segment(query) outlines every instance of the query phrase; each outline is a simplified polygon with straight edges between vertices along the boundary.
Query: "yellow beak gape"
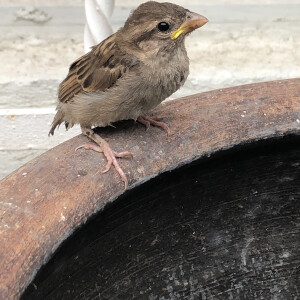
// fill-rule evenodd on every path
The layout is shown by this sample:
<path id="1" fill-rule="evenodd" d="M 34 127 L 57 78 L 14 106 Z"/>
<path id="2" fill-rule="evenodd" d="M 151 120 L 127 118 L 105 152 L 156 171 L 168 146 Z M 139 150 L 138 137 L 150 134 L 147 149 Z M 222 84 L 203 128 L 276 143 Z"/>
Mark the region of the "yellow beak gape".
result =
<path id="1" fill-rule="evenodd" d="M 170 35 L 172 36 L 170 36 L 172 40 L 176 39 L 184 32 L 184 28 L 182 28 L 182 26 L 180 27 L 175 31 Z"/>

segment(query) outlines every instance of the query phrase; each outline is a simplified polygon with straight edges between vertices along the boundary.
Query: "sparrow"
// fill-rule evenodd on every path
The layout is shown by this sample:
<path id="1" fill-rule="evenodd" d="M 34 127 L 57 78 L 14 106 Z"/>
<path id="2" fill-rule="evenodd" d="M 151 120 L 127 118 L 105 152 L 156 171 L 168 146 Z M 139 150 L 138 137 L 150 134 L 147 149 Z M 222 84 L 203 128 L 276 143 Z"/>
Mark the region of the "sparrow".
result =
<path id="1" fill-rule="evenodd" d="M 106 141 L 93 131 L 92 127 L 103 127 L 108 126 L 117 121 L 132 119 L 144 124 L 147 130 L 151 125 L 161 127 L 168 135 L 170 131 L 167 125 L 147 116 L 147 112 L 155 107 L 181 87 L 186 80 L 189 73 L 189 61 L 184 42 L 186 36 L 194 30 L 202 26 L 208 22 L 207 18 L 182 7 L 171 3 L 161 3 L 150 1 L 139 5 L 130 15 L 122 28 L 97 45 L 92 47 L 90 51 L 73 62 L 69 68 L 68 76 L 59 84 L 57 111 L 50 130 L 49 135 L 53 135 L 57 126 L 64 122 L 67 131 L 76 124 L 80 124 L 82 133 L 95 142 L 82 145 L 75 150 L 82 148 L 103 153 L 107 160 L 103 174 L 113 165 L 123 181 L 126 189 L 128 185 L 128 181 L 116 158 L 133 156 L 129 151 L 118 153 L 113 151 Z"/>

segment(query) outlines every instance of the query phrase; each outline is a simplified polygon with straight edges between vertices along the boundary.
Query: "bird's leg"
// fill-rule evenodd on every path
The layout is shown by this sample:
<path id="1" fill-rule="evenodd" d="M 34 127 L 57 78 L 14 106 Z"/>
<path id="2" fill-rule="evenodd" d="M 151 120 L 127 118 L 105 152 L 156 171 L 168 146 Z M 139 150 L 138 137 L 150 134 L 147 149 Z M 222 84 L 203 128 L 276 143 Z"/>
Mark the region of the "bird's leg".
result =
<path id="1" fill-rule="evenodd" d="M 137 121 L 144 125 L 145 125 L 147 131 L 149 129 L 150 125 L 155 125 L 153 126 L 161 127 L 167 134 L 168 135 L 170 134 L 170 130 L 168 126 L 163 122 L 158 121 L 147 116 L 142 115 L 137 118 Z"/>
<path id="2" fill-rule="evenodd" d="M 102 173 L 106 173 L 110 169 L 111 165 L 113 165 L 120 176 L 125 185 L 125 189 L 127 189 L 128 185 L 128 181 L 126 176 L 125 174 L 119 165 L 116 159 L 117 158 L 128 157 L 132 157 L 132 155 L 129 151 L 118 153 L 112 150 L 108 143 L 97 134 L 90 128 L 85 127 L 81 127 L 82 133 L 87 136 L 95 142 L 97 144 L 91 143 L 87 143 L 80 146 L 75 149 L 76 150 L 83 148 L 87 150 L 91 150 L 102 153 L 104 154 L 107 160 L 107 163 L 105 168 L 102 172 Z"/>

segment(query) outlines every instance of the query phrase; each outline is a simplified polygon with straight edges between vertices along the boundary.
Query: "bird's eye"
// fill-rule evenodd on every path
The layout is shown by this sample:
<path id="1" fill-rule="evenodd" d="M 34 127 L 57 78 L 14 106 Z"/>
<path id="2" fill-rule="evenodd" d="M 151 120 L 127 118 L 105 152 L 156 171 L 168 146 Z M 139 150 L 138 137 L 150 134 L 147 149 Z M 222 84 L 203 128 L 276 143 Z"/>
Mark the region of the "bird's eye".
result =
<path id="1" fill-rule="evenodd" d="M 164 32 L 162 31 L 167 31 L 170 27 L 170 25 L 166 22 L 161 22 L 159 23 L 158 23 L 157 27 L 160 31 Z"/>

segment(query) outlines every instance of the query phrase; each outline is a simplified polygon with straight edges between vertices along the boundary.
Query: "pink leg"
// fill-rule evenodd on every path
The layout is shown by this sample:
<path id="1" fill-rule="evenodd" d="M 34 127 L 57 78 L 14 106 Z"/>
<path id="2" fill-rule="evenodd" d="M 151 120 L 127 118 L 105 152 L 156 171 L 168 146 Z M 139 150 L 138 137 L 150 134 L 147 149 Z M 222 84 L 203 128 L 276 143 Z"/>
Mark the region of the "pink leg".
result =
<path id="1" fill-rule="evenodd" d="M 125 174 L 119 165 L 116 159 L 116 157 L 120 158 L 127 157 L 132 157 L 132 155 L 129 151 L 118 153 L 113 151 L 107 142 L 98 135 L 94 133 L 92 129 L 88 128 L 82 128 L 82 132 L 89 137 L 98 144 L 88 143 L 80 146 L 75 149 L 76 150 L 83 148 L 87 150 L 91 150 L 102 153 L 104 154 L 107 160 L 107 163 L 104 170 L 101 172 L 104 173 L 108 172 L 111 166 L 113 165 L 120 176 L 125 186 L 126 190 L 128 186 L 128 182 L 127 178 Z"/>
<path id="2" fill-rule="evenodd" d="M 167 134 L 168 135 L 170 134 L 170 130 L 168 126 L 164 123 L 151 118 L 147 116 L 139 116 L 137 120 L 139 122 L 145 125 L 147 131 L 149 129 L 150 125 L 155 125 L 153 126 L 161 127 Z"/>

